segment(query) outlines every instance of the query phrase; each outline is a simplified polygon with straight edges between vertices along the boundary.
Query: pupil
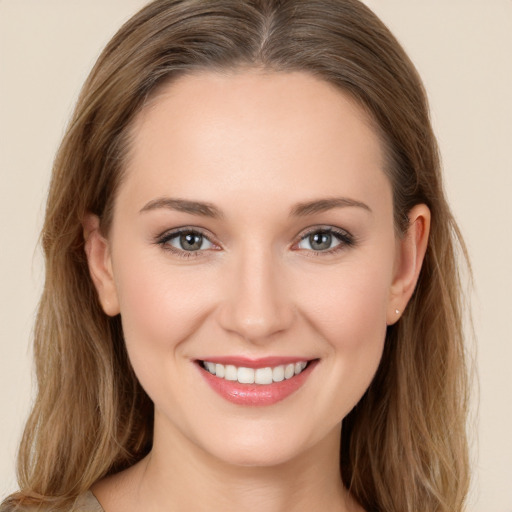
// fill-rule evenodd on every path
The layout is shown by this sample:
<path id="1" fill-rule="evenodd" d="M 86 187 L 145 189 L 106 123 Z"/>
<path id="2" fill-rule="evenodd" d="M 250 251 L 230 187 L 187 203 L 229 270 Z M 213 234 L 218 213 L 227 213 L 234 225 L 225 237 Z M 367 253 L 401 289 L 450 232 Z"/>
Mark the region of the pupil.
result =
<path id="1" fill-rule="evenodd" d="M 180 243 L 183 249 L 188 250 L 200 250 L 202 243 L 202 235 L 190 233 L 180 235 Z"/>
<path id="2" fill-rule="evenodd" d="M 319 232 L 314 234 L 310 236 L 310 244 L 313 249 L 320 250 L 325 250 L 330 248 L 332 239 L 332 235 L 328 233 L 323 232 Z"/>

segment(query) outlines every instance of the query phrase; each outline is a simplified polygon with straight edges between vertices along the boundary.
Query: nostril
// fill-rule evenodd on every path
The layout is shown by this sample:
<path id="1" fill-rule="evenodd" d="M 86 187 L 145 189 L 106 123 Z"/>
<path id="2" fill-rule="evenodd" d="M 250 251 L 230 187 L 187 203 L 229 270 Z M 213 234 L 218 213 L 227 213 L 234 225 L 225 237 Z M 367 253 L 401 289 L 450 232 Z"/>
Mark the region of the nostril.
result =
<path id="1" fill-rule="evenodd" d="M 261 342 L 267 340 L 274 339 L 276 335 L 284 332 L 290 328 L 293 323 L 294 314 L 292 308 L 283 303 L 279 304 L 270 302 L 263 303 L 246 296 L 225 304 L 219 314 L 219 322 L 222 328 L 230 333 L 234 333 L 245 340 L 251 342 Z"/>

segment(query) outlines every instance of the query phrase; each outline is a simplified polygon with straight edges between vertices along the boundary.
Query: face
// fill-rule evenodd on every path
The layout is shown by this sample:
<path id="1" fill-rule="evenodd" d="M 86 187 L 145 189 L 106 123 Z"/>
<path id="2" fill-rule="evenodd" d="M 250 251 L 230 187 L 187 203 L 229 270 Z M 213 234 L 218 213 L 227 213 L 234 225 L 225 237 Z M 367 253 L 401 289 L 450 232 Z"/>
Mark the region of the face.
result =
<path id="1" fill-rule="evenodd" d="M 181 439 L 209 455 L 234 464 L 267 465 L 287 461 L 324 442 L 338 443 L 341 421 L 360 399 L 374 376 L 382 354 L 387 324 L 393 323 L 401 296 L 404 263 L 401 246 L 394 233 L 391 186 L 383 171 L 383 146 L 363 111 L 344 93 L 305 73 L 264 73 L 257 70 L 221 74 L 202 72 L 179 79 L 158 94 L 136 119 L 126 173 L 115 202 L 113 221 L 103 252 L 104 268 L 93 272 L 103 306 L 109 314 L 121 313 L 127 349 L 137 377 L 155 404 L 155 444 Z"/>

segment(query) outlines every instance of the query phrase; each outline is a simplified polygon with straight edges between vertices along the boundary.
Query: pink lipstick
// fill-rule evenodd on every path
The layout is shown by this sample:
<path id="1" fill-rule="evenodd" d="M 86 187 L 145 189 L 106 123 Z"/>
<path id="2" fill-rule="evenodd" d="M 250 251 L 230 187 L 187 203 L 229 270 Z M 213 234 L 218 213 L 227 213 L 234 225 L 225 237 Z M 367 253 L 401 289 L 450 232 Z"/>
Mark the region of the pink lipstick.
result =
<path id="1" fill-rule="evenodd" d="M 212 357 L 196 363 L 203 377 L 213 390 L 225 399 L 238 405 L 255 406 L 271 405 L 281 401 L 300 389 L 312 372 L 318 361 L 298 358 L 272 357 L 257 359 L 251 359 L 236 357 Z"/>

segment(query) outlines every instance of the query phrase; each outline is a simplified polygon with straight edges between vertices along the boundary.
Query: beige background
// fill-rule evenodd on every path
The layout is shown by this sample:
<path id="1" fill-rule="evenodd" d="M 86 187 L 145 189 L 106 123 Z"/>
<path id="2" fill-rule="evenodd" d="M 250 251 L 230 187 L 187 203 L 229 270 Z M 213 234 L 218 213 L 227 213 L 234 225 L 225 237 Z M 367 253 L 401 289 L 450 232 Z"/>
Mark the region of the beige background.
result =
<path id="1" fill-rule="evenodd" d="M 479 512 L 512 512 L 512 504 L 512 300 L 512 0 L 366 0 L 401 40 L 422 74 L 430 97 L 434 123 L 444 159 L 447 193 L 471 251 L 475 277 L 474 317 L 477 336 L 480 383 L 479 422 L 475 428 L 480 440 L 474 451 L 474 481 L 469 510 Z M 0 0 L 0 411 L 0 497 L 15 489 L 14 468 L 15 451 L 31 399 L 31 368 L 29 339 L 42 279 L 42 265 L 36 243 L 53 156 L 80 87 L 101 48 L 123 21 L 143 5 L 146 0 Z"/>

